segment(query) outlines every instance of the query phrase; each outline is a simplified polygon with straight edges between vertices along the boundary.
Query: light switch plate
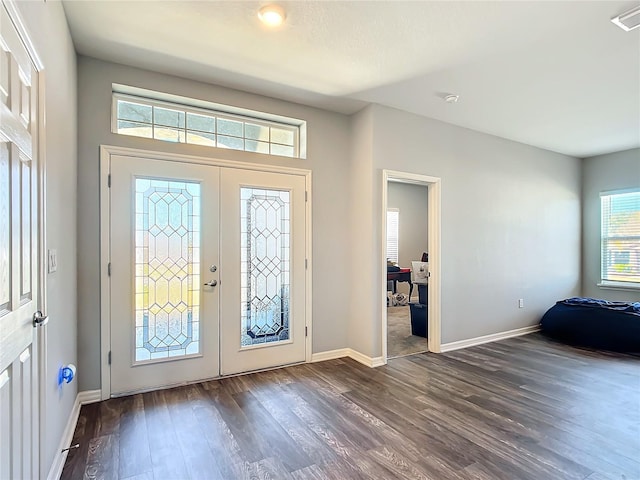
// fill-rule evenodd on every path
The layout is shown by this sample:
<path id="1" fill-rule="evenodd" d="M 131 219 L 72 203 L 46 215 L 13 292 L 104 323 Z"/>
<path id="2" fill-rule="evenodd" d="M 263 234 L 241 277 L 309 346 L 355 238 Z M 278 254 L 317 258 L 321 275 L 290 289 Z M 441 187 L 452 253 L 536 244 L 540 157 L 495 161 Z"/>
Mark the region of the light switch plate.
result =
<path id="1" fill-rule="evenodd" d="M 57 251 L 54 249 L 49 249 L 48 252 L 48 273 L 53 273 L 57 271 Z"/>

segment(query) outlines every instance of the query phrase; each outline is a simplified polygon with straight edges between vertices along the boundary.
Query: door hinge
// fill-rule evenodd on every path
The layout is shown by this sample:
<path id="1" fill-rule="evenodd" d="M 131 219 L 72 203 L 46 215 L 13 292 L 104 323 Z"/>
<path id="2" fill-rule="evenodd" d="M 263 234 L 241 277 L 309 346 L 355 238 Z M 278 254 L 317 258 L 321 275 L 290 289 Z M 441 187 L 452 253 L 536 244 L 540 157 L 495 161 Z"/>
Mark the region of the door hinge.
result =
<path id="1" fill-rule="evenodd" d="M 305 326 L 305 337 L 309 336 L 308 335 L 308 328 L 309 327 Z"/>
<path id="2" fill-rule="evenodd" d="M 108 174 L 108 188 L 111 188 L 111 174 Z"/>
<path id="3" fill-rule="evenodd" d="M 108 364 L 111 365 L 111 351 L 109 351 L 108 354 Z"/>
<path id="4" fill-rule="evenodd" d="M 107 268 L 108 277 L 109 276 L 111 276 L 111 264 L 109 261 Z"/>
<path id="5" fill-rule="evenodd" d="M 309 192 L 305 191 L 305 202 L 309 201 L 308 200 L 308 193 Z"/>
<path id="6" fill-rule="evenodd" d="M 305 259 L 305 269 L 308 269 L 308 259 Z"/>

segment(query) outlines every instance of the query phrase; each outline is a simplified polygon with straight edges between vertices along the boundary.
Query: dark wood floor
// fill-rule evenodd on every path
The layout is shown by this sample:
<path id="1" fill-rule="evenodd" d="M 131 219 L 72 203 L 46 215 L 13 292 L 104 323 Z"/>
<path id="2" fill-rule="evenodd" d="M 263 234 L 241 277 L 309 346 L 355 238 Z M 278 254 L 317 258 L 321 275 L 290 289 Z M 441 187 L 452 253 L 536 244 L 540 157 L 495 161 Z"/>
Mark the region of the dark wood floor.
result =
<path id="1" fill-rule="evenodd" d="M 74 438 L 81 447 L 69 454 L 62 479 L 100 478 L 141 479 L 354 479 L 365 478 L 388 479 L 573 480 L 640 479 L 640 361 L 637 357 L 580 350 L 551 342 L 536 334 L 439 355 L 423 354 L 391 360 L 387 366 L 371 370 L 349 359 L 327 361 L 127 397 L 83 406 Z"/>

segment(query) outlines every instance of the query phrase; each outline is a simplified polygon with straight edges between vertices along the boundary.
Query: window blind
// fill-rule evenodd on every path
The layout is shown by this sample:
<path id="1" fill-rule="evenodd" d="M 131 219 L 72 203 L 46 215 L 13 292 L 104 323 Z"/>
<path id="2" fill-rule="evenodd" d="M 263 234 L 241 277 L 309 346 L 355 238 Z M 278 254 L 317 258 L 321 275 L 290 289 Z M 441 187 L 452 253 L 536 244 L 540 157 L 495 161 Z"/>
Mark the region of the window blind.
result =
<path id="1" fill-rule="evenodd" d="M 399 210 L 391 207 L 387 212 L 387 260 L 398 264 L 399 254 Z"/>
<path id="2" fill-rule="evenodd" d="M 608 282 L 636 284 L 640 284 L 640 190 L 601 193 L 601 278 L 603 282 Z"/>

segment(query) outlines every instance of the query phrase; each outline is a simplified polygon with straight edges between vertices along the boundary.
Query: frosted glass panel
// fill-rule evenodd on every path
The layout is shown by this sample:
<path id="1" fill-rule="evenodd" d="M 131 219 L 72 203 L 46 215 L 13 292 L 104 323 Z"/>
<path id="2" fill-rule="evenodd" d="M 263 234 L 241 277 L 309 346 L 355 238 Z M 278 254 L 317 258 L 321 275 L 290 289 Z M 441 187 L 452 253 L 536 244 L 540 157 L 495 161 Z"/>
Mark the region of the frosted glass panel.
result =
<path id="1" fill-rule="evenodd" d="M 31 162 L 27 159 L 21 159 L 21 189 L 22 193 L 21 214 L 21 264 L 21 299 L 30 298 L 32 277 L 31 279 L 32 270 L 31 259 L 32 259 L 31 228 L 32 215 L 31 206 Z"/>
<path id="2" fill-rule="evenodd" d="M 240 191 L 241 207 L 241 346 L 249 346 L 289 340 L 290 336 L 289 325 L 290 285 L 289 279 L 290 265 L 290 192 L 242 187 Z"/>
<path id="3" fill-rule="evenodd" d="M 6 142 L 0 142 L 0 311 L 8 309 L 11 296 L 10 242 L 11 206 L 10 198 L 11 194 L 10 183 L 10 176 L 11 172 L 10 167 L 9 144 Z"/>
<path id="4" fill-rule="evenodd" d="M 135 204 L 136 227 L 135 232 L 135 309 L 136 315 L 135 330 L 136 346 L 135 361 L 159 360 L 200 353 L 199 293 L 200 289 L 200 253 L 199 249 L 200 223 L 200 187 L 198 183 L 137 178 L 135 186 L 136 197 Z"/>

